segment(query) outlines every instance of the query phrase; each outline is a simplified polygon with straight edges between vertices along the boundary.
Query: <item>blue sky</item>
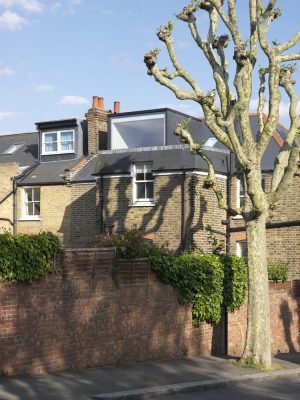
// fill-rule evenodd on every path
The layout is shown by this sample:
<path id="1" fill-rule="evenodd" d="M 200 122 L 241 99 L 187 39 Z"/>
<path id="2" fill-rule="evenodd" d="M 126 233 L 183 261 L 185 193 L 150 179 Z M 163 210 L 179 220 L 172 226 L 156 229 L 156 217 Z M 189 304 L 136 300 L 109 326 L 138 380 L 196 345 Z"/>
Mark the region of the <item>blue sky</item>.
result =
<path id="1" fill-rule="evenodd" d="M 146 51 L 158 47 L 163 49 L 163 45 L 156 37 L 155 33 L 158 26 L 165 23 L 170 19 L 176 21 L 174 35 L 178 56 L 184 65 L 198 80 L 204 89 L 208 90 L 214 88 L 209 69 L 192 42 L 184 23 L 177 21 L 173 14 L 180 11 L 187 2 L 179 0 L 52 0 L 0 0 L 0 133 L 7 133 L 31 131 L 35 129 L 34 122 L 72 117 L 83 117 L 91 102 L 93 94 L 104 98 L 106 108 L 111 109 L 115 100 L 121 101 L 121 111 L 127 111 L 168 106 L 196 115 L 202 115 L 198 104 L 178 101 L 173 94 L 147 76 L 143 56 Z M 293 0 L 282 0 L 277 3 L 283 6 L 283 15 L 271 28 L 269 37 L 280 42 L 287 40 L 299 27 L 300 2 Z M 248 26 L 246 16 L 247 0 L 238 0 L 241 24 L 245 32 Z M 282 98 L 282 121 L 287 124 L 288 103 L 286 97 Z M 204 34 L 206 25 L 205 14 L 199 14 L 200 33 Z M 163 50 L 159 57 L 161 68 L 169 65 L 166 54 Z M 253 106 L 257 98 L 257 86 L 255 82 L 253 96 Z M 300 93 L 300 75 L 296 73 L 297 84 L 296 89 Z M 260 64 L 264 65 L 263 57 Z"/>

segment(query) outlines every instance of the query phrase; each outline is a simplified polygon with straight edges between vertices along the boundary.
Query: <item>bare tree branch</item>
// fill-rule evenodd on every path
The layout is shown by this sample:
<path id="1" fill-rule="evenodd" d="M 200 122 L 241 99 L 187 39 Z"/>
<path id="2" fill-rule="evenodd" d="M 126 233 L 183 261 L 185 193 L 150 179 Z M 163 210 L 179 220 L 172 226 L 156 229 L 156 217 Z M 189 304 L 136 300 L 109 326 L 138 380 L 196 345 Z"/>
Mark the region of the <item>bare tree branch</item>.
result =
<path id="1" fill-rule="evenodd" d="M 269 197 L 269 201 L 271 205 L 276 204 L 281 198 L 283 194 L 287 189 L 292 181 L 295 172 L 299 161 L 300 149 L 300 135 L 298 134 L 295 138 L 289 155 L 287 167 L 286 167 L 283 175 L 279 184 L 274 192 L 270 193 Z"/>
<path id="2" fill-rule="evenodd" d="M 158 52 L 157 50 L 153 50 L 148 53 L 146 53 L 144 57 L 144 61 L 147 66 L 149 75 L 153 75 L 159 83 L 173 91 L 173 92 L 178 99 L 185 100 L 193 100 L 198 101 L 199 99 L 198 95 L 195 92 L 188 92 L 183 90 L 173 83 L 171 80 L 164 76 L 164 73 L 156 66 L 157 60 L 157 56 Z M 201 92 L 199 95 L 204 96 L 204 92 Z"/>
<path id="3" fill-rule="evenodd" d="M 181 142 L 189 145 L 191 153 L 199 155 L 207 163 L 208 169 L 208 175 L 205 180 L 204 184 L 206 188 L 211 188 L 216 195 L 218 201 L 218 205 L 220 209 L 226 210 L 231 216 L 241 215 L 241 209 L 236 209 L 228 206 L 227 202 L 223 195 L 223 193 L 219 186 L 216 178 L 214 169 L 213 165 L 211 161 L 207 155 L 203 153 L 203 149 L 202 145 L 195 144 L 191 135 L 188 129 L 188 121 L 181 121 L 177 126 L 175 130 L 175 134 L 180 137 Z"/>
<path id="4" fill-rule="evenodd" d="M 300 60 L 300 53 L 290 53 L 292 54 L 284 55 L 280 56 L 279 59 L 280 62 L 292 61 L 296 60 Z"/>
<path id="5" fill-rule="evenodd" d="M 278 45 L 276 49 L 277 49 L 278 53 L 281 53 L 293 47 L 299 42 L 300 38 L 300 30 L 298 31 L 297 31 L 295 35 L 288 41 L 282 44 Z"/>
<path id="6" fill-rule="evenodd" d="M 291 77 L 293 70 L 293 66 L 288 66 L 283 71 L 281 84 L 284 88 L 289 97 L 290 101 L 289 114 L 291 122 L 290 128 L 288 134 L 278 155 L 277 155 L 274 172 L 273 171 L 272 183 L 271 188 L 272 192 L 276 191 L 284 175 L 286 169 L 296 136 L 299 135 L 300 116 L 297 113 L 298 97 L 292 86 L 294 82 Z"/>
<path id="7" fill-rule="evenodd" d="M 259 92 L 259 96 L 258 109 L 257 108 L 258 113 L 259 125 L 259 135 L 261 135 L 263 131 L 264 127 L 264 108 L 266 100 L 265 96 L 266 78 L 266 74 L 268 73 L 268 69 L 266 68 L 261 68 L 259 72 L 260 84 Z"/>
<path id="8" fill-rule="evenodd" d="M 173 40 L 171 34 L 171 30 L 166 26 L 164 26 L 159 29 L 157 33 L 158 38 L 165 43 L 168 52 L 173 65 L 180 77 L 182 77 L 192 88 L 197 96 L 201 96 L 203 92 L 200 88 L 198 84 L 196 82 L 191 76 L 180 64 L 176 56 L 173 44 Z"/>

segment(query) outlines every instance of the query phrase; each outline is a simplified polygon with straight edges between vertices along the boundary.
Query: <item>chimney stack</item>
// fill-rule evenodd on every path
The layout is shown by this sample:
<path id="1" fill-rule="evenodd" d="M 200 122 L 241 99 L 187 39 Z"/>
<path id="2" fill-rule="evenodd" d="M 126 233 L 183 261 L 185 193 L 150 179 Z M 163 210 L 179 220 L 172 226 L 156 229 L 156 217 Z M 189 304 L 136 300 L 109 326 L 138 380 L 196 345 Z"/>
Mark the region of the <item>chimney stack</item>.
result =
<path id="1" fill-rule="evenodd" d="M 120 102 L 119 101 L 115 101 L 114 104 L 114 113 L 119 113 L 120 111 Z"/>
<path id="2" fill-rule="evenodd" d="M 96 96 L 93 96 L 92 108 L 90 108 L 86 114 L 87 125 L 88 145 L 88 155 L 97 154 L 99 150 L 102 150 L 106 148 L 107 136 L 107 116 L 110 111 L 104 109 L 104 98 Z"/>

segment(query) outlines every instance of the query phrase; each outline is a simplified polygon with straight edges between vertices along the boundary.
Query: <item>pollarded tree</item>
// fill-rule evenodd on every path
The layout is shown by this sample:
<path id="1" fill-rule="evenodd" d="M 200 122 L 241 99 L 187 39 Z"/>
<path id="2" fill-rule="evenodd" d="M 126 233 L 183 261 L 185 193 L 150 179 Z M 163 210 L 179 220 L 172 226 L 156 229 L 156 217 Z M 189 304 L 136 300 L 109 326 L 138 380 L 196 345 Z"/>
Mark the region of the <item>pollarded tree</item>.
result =
<path id="1" fill-rule="evenodd" d="M 288 41 L 282 44 L 268 43 L 267 32 L 271 23 L 281 15 L 281 10 L 275 7 L 276 0 L 270 0 L 265 7 L 260 0 L 243 0 L 249 13 L 249 38 L 244 38 L 239 27 L 236 4 L 236 0 L 216 0 L 202 1 L 194 0 L 177 15 L 178 19 L 186 23 L 194 40 L 210 65 L 215 86 L 214 90 L 205 92 L 186 70 L 182 66 L 175 53 L 172 35 L 173 25 L 170 21 L 167 26 L 160 27 L 157 32 L 158 38 L 165 43 L 169 57 L 174 68 L 172 72 L 159 68 L 157 64 L 158 49 L 153 50 L 146 54 L 144 59 L 150 75 L 158 82 L 172 91 L 178 99 L 195 101 L 201 105 L 205 118 L 205 123 L 215 137 L 235 155 L 238 170 L 242 177 L 245 189 L 245 203 L 242 208 L 234 209 L 227 204 L 217 183 L 213 165 L 200 144 L 195 144 L 188 128 L 188 121 L 179 122 L 175 132 L 180 138 L 181 142 L 188 144 L 191 152 L 200 156 L 208 163 L 208 176 L 205 183 L 216 193 L 219 206 L 232 216 L 241 215 L 245 222 L 248 247 L 248 324 L 245 349 L 242 358 L 248 358 L 267 367 L 271 364 L 269 298 L 266 251 L 266 221 L 270 210 L 276 206 L 292 179 L 299 159 L 300 139 L 299 129 L 300 119 L 296 112 L 297 96 L 293 86 L 295 82 L 292 77 L 295 66 L 286 62 L 300 59 L 300 53 L 287 53 L 300 39 L 300 30 Z M 281 94 L 282 89 L 290 99 L 289 111 L 290 125 L 287 136 L 275 162 L 272 178 L 271 189 L 268 193 L 264 192 L 262 185 L 261 160 L 278 123 Z M 249 109 L 253 86 L 254 69 L 257 62 L 259 48 L 264 52 L 267 65 L 259 69 L 258 115 L 259 123 L 258 132 L 252 132 L 249 116 Z M 197 12 L 206 12 L 209 19 L 209 28 L 205 40 L 200 36 L 196 19 Z M 235 73 L 230 82 L 227 53 L 228 40 L 234 41 L 233 59 L 235 64 Z M 173 78 L 181 78 L 189 85 L 190 90 L 182 89 L 174 82 Z M 228 33 L 218 36 L 218 23 L 221 19 Z M 269 96 L 267 117 L 263 113 L 267 91 Z M 239 120 L 240 132 L 235 129 Z"/>

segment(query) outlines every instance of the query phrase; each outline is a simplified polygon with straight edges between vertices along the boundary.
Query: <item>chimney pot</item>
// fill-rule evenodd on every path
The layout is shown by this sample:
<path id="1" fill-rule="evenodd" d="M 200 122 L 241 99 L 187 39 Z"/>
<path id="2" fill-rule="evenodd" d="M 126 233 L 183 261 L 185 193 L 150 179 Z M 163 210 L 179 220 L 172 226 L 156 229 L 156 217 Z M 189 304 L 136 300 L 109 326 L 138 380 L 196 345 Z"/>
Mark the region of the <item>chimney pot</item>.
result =
<path id="1" fill-rule="evenodd" d="M 115 101 L 114 104 L 114 113 L 119 113 L 120 111 L 120 102 L 119 101 Z"/>
<path id="2" fill-rule="evenodd" d="M 98 107 L 102 109 L 104 109 L 104 98 L 100 97 L 98 97 Z"/>
<path id="3" fill-rule="evenodd" d="M 97 108 L 98 106 L 98 96 L 93 96 L 93 108 Z"/>

